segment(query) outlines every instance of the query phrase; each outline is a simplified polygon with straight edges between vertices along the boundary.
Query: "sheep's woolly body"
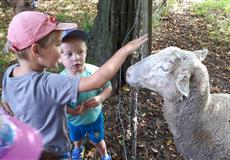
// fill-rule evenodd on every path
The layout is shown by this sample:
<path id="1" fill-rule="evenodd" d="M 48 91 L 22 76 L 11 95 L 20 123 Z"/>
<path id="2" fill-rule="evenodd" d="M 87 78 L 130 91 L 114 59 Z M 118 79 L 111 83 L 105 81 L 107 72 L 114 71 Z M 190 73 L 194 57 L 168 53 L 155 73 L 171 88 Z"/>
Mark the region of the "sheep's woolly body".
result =
<path id="1" fill-rule="evenodd" d="M 208 76 L 206 71 L 202 73 L 198 71 L 191 77 L 192 79 L 190 85 L 190 93 L 189 97 L 185 98 L 178 103 L 177 101 L 168 101 L 165 99 L 164 107 L 163 108 L 165 117 L 173 134 L 176 145 L 179 151 L 183 154 L 186 159 L 203 160 L 209 160 L 230 159 L 230 94 L 210 94 L 209 89 Z M 199 81 L 199 84 L 195 83 Z"/>
<path id="2" fill-rule="evenodd" d="M 194 52 L 190 52 L 179 49 L 175 47 L 169 47 L 157 54 L 146 58 L 128 69 L 127 74 L 127 81 L 133 86 L 138 86 L 150 89 L 161 94 L 164 98 L 164 105 L 163 109 L 165 118 L 173 135 L 178 151 L 182 153 L 185 159 L 194 160 L 226 160 L 230 159 L 230 94 L 210 94 L 209 79 L 208 73 L 206 68 L 199 60 L 206 57 L 202 57 L 202 52 L 198 51 L 201 55 L 195 56 Z M 189 84 L 189 88 L 187 87 L 187 83 Z"/>

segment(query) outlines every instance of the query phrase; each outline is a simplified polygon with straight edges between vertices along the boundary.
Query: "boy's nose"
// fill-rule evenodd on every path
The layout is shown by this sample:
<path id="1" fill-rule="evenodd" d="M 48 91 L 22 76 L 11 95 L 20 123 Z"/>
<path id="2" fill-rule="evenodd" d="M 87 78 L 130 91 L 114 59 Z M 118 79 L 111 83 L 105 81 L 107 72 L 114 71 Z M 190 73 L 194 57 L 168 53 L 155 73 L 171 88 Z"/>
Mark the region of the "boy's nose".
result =
<path id="1" fill-rule="evenodd" d="M 79 59 L 79 55 L 77 54 L 73 54 L 72 58 L 73 56 L 73 60 L 78 60 Z"/>

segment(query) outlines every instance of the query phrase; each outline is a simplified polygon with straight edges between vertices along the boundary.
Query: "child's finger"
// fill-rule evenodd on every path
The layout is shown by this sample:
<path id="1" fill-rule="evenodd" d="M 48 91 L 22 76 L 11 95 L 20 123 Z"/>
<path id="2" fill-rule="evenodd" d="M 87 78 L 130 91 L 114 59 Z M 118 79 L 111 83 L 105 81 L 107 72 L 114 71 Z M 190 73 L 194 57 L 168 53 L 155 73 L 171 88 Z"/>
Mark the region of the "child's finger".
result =
<path id="1" fill-rule="evenodd" d="M 95 106 L 95 102 L 91 102 L 87 104 L 88 109 L 89 108 Z"/>
<path id="2" fill-rule="evenodd" d="M 81 114 L 86 110 L 86 106 L 82 103 L 80 107 L 80 114 Z"/>
<path id="3" fill-rule="evenodd" d="M 143 40 L 149 39 L 148 38 L 148 34 L 144 34 L 144 35 L 138 38 L 138 39 Z"/>
<path id="4" fill-rule="evenodd" d="M 140 37 L 135 40 L 135 41 L 139 42 L 137 41 L 142 42 L 143 42 L 148 40 L 148 34 L 146 34 Z"/>
<path id="5" fill-rule="evenodd" d="M 148 41 L 148 34 L 143 35 L 145 36 L 140 37 L 139 42 L 141 44 L 146 43 L 144 42 Z"/>
<path id="6" fill-rule="evenodd" d="M 88 107 L 90 105 L 91 101 L 87 101 L 83 103 L 85 104 L 84 105 Z"/>
<path id="7" fill-rule="evenodd" d="M 134 40 L 130 42 L 130 46 L 131 44 L 133 46 L 132 50 L 135 50 L 143 44 L 148 40 L 148 34 L 146 34 L 136 39 L 134 39 Z"/>

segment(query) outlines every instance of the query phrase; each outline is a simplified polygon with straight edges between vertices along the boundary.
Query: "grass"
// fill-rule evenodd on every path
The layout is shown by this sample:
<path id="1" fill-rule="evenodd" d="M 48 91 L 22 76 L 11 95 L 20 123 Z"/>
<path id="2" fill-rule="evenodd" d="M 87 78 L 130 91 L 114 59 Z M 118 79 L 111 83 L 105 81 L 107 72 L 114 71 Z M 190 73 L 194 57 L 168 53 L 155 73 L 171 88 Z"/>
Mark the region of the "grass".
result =
<path id="1" fill-rule="evenodd" d="M 66 22 L 74 22 L 78 24 L 80 29 L 81 28 L 85 30 L 88 31 L 92 28 L 97 11 L 96 6 L 97 3 L 90 0 L 59 0 L 53 1 L 41 0 L 38 2 L 40 2 L 38 7 L 41 11 L 49 13 L 56 16 L 59 21 Z"/>
<path id="2" fill-rule="evenodd" d="M 216 12 L 217 12 L 222 15 L 224 16 L 225 15 L 230 14 L 230 1 L 228 0 L 206 0 L 200 3 L 195 3 L 192 7 L 194 10 L 196 14 L 201 15 L 203 16 L 208 14 L 212 14 Z"/>
<path id="3" fill-rule="evenodd" d="M 194 2 L 189 6 L 189 10 L 195 15 L 202 16 L 206 22 L 210 37 L 211 38 L 228 43 L 230 42 L 230 0 L 202 0 L 199 2 Z M 172 12 L 182 13 L 184 6 L 185 8 L 185 3 L 180 0 L 168 0 L 166 6 L 160 9 L 156 8 L 156 9 L 153 8 L 157 5 L 153 3 L 152 25 L 155 30 L 156 31 L 158 30 L 157 29 L 161 27 L 161 21 L 162 17 L 166 17 Z"/>
<path id="4" fill-rule="evenodd" d="M 195 3 L 191 6 L 191 10 L 194 14 L 202 16 L 206 21 L 208 25 L 207 25 L 209 30 L 210 36 L 214 38 L 221 39 L 227 42 L 230 42 L 230 1 L 228 0 L 206 0 L 200 3 Z"/>

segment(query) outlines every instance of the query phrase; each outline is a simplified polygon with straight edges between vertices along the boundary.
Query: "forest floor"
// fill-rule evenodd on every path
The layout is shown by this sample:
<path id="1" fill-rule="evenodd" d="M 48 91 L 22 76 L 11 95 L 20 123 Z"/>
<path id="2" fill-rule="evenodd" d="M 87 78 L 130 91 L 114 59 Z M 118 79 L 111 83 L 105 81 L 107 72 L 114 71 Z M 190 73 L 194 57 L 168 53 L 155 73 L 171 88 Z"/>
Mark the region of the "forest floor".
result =
<path id="1" fill-rule="evenodd" d="M 204 62 L 208 69 L 210 77 L 211 93 L 230 93 L 230 50 L 229 41 L 222 40 L 221 38 L 216 38 L 210 37 L 207 29 L 208 25 L 201 16 L 197 16 L 187 10 L 187 11 L 181 13 L 175 12 L 171 12 L 166 16 L 162 17 L 162 22 L 160 26 L 154 30 L 152 37 L 152 51 L 155 52 L 169 46 L 176 46 L 188 50 L 196 50 L 204 48 L 207 48 L 210 52 Z M 137 154 L 138 160 L 183 160 L 182 156 L 177 152 L 172 137 L 172 135 L 163 116 L 162 109 L 163 99 L 149 90 L 141 89 L 138 96 L 138 111 Z M 107 100 L 104 107 L 105 119 L 105 139 L 107 146 L 109 152 L 115 160 L 124 159 L 125 152 L 130 156 L 130 139 L 131 135 L 130 126 L 130 118 L 131 90 L 128 86 L 124 86 L 120 89 L 119 94 L 113 96 Z M 84 156 L 88 159 L 97 159 L 92 157 L 98 157 L 98 153 L 91 146 L 87 146 L 87 150 Z M 1 60 L 1 70 L 1 75 L 7 64 Z M 88 8 L 85 4 L 83 7 Z"/>

